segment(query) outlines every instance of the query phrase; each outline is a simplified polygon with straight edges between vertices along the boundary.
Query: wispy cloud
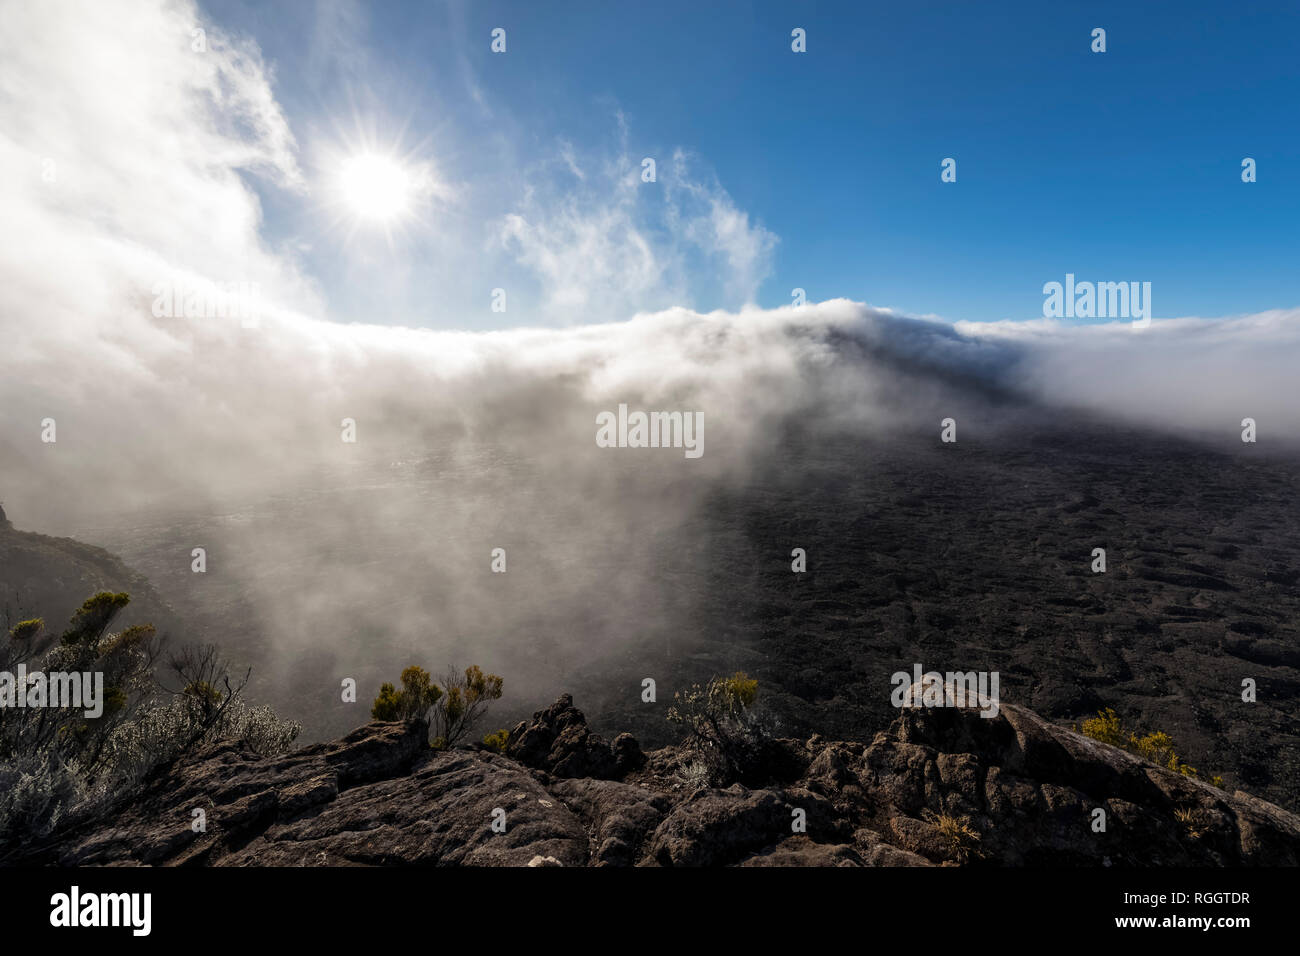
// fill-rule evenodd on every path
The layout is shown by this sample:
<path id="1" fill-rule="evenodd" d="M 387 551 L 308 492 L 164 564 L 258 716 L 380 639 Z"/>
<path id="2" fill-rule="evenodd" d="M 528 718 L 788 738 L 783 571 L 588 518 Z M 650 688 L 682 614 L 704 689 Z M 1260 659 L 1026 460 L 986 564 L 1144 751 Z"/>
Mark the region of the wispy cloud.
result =
<path id="1" fill-rule="evenodd" d="M 501 219 L 497 239 L 537 279 L 548 316 L 562 322 L 599 321 L 680 305 L 693 306 L 701 296 L 715 292 L 701 277 L 717 277 L 720 294 L 714 304 L 736 307 L 754 302 L 761 282 L 770 274 L 776 237 L 744 212 L 711 174 L 698 174 L 699 163 L 678 148 L 668 157 L 640 157 L 627 152 L 627 119 L 618 113 L 620 150 L 612 155 L 593 156 L 581 165 L 571 143 L 560 143 L 553 155 L 525 174 L 529 187 L 518 208 Z M 652 181 L 645 159 L 655 160 Z"/>

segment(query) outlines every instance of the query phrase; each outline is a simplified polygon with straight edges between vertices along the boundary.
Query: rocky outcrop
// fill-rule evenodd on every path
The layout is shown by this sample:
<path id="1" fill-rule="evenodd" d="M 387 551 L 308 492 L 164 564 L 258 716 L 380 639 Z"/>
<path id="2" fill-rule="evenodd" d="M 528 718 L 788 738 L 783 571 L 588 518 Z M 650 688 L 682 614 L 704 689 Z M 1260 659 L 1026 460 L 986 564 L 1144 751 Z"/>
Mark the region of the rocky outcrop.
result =
<path id="1" fill-rule="evenodd" d="M 1025 708 L 1003 705 L 997 718 L 983 719 L 975 711 L 953 709 L 907 710 L 888 732 L 876 736 L 856 768 L 859 777 L 884 803 L 891 843 L 936 861 L 952 857 L 964 844 L 974 858 L 1009 865 L 1239 866 L 1300 864 L 1300 817 L 1239 791 L 1231 794 L 1202 781 L 1162 767 L 1049 722 Z M 979 840 L 953 834 L 950 821 L 964 818 Z"/>
<path id="2" fill-rule="evenodd" d="M 592 733 L 567 695 L 511 731 L 505 755 L 477 746 L 446 751 L 429 750 L 424 724 L 372 723 L 331 744 L 311 746 L 276 758 L 258 758 L 231 747 L 215 747 L 171 769 L 117 813 L 58 834 L 45 844 L 10 853 L 8 863 L 201 865 L 822 866 L 1032 865 L 1300 865 L 1300 818 L 1241 792 L 1231 794 L 1057 726 L 1022 708 L 1006 705 L 990 720 L 969 709 L 909 709 L 868 744 L 819 739 L 771 741 L 782 773 L 763 787 L 693 788 L 686 783 L 690 755 L 670 747 L 644 755 L 630 738 L 609 745 Z"/>
<path id="3" fill-rule="evenodd" d="M 602 779 L 621 777 L 643 765 L 645 760 L 638 743 L 630 734 L 620 734 L 611 745 L 606 743 L 602 736 L 590 733 L 584 715 L 573 704 L 571 696 L 565 693 L 551 706 L 535 713 L 531 722 L 520 721 L 510 732 L 505 753 L 527 766 L 543 770 L 557 777 L 588 777 Z"/>

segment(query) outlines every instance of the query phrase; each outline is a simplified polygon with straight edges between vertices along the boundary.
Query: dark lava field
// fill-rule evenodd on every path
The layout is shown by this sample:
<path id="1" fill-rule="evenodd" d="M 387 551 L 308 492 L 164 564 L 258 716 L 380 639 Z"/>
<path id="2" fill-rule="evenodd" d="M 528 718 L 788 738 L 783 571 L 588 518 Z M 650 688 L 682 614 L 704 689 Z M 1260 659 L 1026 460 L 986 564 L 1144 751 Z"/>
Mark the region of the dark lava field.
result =
<path id="1" fill-rule="evenodd" d="M 697 530 L 702 553 L 673 583 L 699 592 L 697 640 L 681 635 L 680 649 L 639 654 L 618 671 L 673 676 L 660 687 L 740 668 L 755 675 L 788 733 L 866 740 L 897 716 L 889 700 L 891 673 L 913 669 L 1000 672 L 1001 696 L 1068 725 L 1110 706 L 1136 731 L 1170 733 L 1181 757 L 1203 773 L 1294 810 L 1300 803 L 1300 601 L 1295 461 L 1262 457 L 1251 445 L 1206 445 L 1108 425 L 1018 425 L 966 431 L 955 444 L 916 438 L 857 445 L 790 435 L 787 453 L 748 486 L 712 499 Z M 608 683 L 595 668 L 573 684 L 602 730 L 627 729 L 652 740 L 663 734 L 660 722 L 627 688 L 614 695 L 599 693 Z M 807 550 L 808 572 L 795 575 L 789 555 L 794 546 Z M 1092 573 L 1092 550 L 1106 549 L 1107 572 Z M 1256 681 L 1256 703 L 1241 700 L 1246 677 Z"/>
<path id="2" fill-rule="evenodd" d="M 890 676 L 898 670 L 998 671 L 1002 701 L 1021 704 L 1069 726 L 1112 706 L 1133 731 L 1170 733 L 1182 758 L 1202 773 L 1294 810 L 1300 807 L 1300 567 L 1296 461 L 1226 437 L 1217 446 L 1107 423 L 1006 409 L 994 402 L 962 415 L 957 443 L 940 443 L 938 423 L 869 437 L 787 425 L 742 477 L 702 485 L 686 476 L 637 480 L 638 463 L 628 464 L 625 512 L 582 511 L 582 495 L 555 496 L 555 477 L 523 456 L 505 468 L 458 472 L 433 462 L 413 485 L 409 476 L 263 503 L 250 511 L 180 517 L 163 513 L 75 534 L 120 556 L 130 572 L 100 554 L 90 572 L 69 567 L 81 545 L 15 532 L 0 544 L 4 584 L 35 612 L 57 621 L 92 589 L 111 585 L 136 592 L 130 615 L 162 622 L 172 640 L 214 640 L 239 672 L 251 665 L 250 698 L 304 723 L 303 741 L 329 740 L 367 721 L 377 686 L 414 662 L 434 672 L 475 662 L 506 677 L 506 693 L 485 722 L 506 728 L 569 691 L 599 734 L 631 731 L 649 748 L 677 739 L 666 717 L 675 690 L 741 669 L 759 678 L 760 697 L 784 734 L 868 741 L 895 717 Z M 412 526 L 407 507 L 388 515 L 383 505 L 400 492 L 443 515 L 441 523 Z M 510 573 L 487 574 L 487 553 L 498 541 L 510 545 Z M 209 573 L 191 574 L 189 548 L 200 541 L 209 547 Z M 340 701 L 342 677 L 357 679 L 358 702 Z M 791 571 L 793 548 L 806 549 L 807 572 Z M 1092 573 L 1092 551 L 1106 550 L 1107 571 Z M 1245 679 L 1255 681 L 1256 702 L 1241 699 Z M 642 700 L 645 679 L 655 680 L 656 701 Z M 459 509 L 476 516 L 454 527 Z"/>

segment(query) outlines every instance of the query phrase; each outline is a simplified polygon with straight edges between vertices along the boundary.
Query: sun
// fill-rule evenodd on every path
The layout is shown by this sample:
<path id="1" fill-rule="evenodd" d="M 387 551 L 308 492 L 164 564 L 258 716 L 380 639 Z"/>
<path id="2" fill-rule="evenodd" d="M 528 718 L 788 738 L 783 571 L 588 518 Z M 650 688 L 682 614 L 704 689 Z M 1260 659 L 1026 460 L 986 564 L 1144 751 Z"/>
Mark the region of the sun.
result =
<path id="1" fill-rule="evenodd" d="M 333 138 L 319 143 L 315 159 L 315 206 L 325 217 L 327 225 L 347 246 L 356 241 L 368 249 L 378 239 L 386 239 L 390 248 L 430 227 L 439 207 L 454 200 L 454 190 L 443 179 L 429 152 L 431 141 L 427 139 L 411 147 L 403 147 L 400 134 L 394 139 L 367 127 L 374 124 L 355 119 L 356 130 L 350 134 L 338 127 Z"/>
<path id="2" fill-rule="evenodd" d="M 363 152 L 346 159 L 339 170 L 338 185 L 342 201 L 357 218 L 380 224 L 388 224 L 400 218 L 410 210 L 415 190 L 411 172 L 398 161 L 377 153 Z"/>

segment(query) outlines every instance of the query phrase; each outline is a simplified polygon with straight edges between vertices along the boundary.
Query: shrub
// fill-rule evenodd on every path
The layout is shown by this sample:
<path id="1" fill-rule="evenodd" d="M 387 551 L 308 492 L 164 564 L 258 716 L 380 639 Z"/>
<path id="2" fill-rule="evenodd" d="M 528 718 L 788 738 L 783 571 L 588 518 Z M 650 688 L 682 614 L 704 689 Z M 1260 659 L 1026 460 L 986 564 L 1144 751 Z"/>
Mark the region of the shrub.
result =
<path id="1" fill-rule="evenodd" d="M 99 718 L 85 718 L 81 710 L 44 709 L 0 709 L 0 846 L 11 849 L 92 813 L 105 804 L 129 800 L 147 775 L 216 739 L 234 740 L 262 755 L 287 750 L 301 728 L 295 723 L 282 721 L 268 708 L 248 708 L 240 697 L 248 678 L 234 686 L 214 646 L 185 647 L 168 662 L 180 681 L 179 689 L 160 696 L 154 668 L 160 648 L 153 626 L 137 625 L 109 635 L 108 631 L 118 612 L 130 602 L 126 593 L 99 592 L 82 604 L 58 644 L 40 652 L 31 670 L 103 672 L 104 680 L 103 712 Z M 40 637 L 39 618 L 19 623 L 30 643 Z"/>
<path id="2" fill-rule="evenodd" d="M 89 793 L 84 778 L 54 751 L 46 750 L 39 753 L 25 755 L 0 764 L 0 846 L 8 846 L 26 839 L 40 839 L 52 832 L 73 809 L 85 805 Z"/>
<path id="3" fill-rule="evenodd" d="M 758 683 L 756 679 L 751 679 L 743 672 L 738 672 L 724 681 L 724 687 L 727 695 L 738 703 L 742 709 L 749 709 L 753 707 L 757 699 L 757 693 Z"/>
<path id="4" fill-rule="evenodd" d="M 1200 810 L 1187 808 L 1175 809 L 1175 818 L 1185 829 L 1189 837 L 1193 839 L 1199 839 L 1211 830 L 1210 822 Z"/>
<path id="5" fill-rule="evenodd" d="M 767 729 L 754 711 L 758 696 L 757 682 L 742 671 L 727 678 L 712 678 L 706 686 L 694 684 L 686 690 L 677 692 L 667 715 L 669 721 L 683 726 L 688 732 L 682 746 L 700 754 L 712 783 L 722 785 L 743 776 L 758 764 Z M 692 779 L 698 779 L 701 771 L 693 770 Z"/>
<path id="6" fill-rule="evenodd" d="M 1118 747 L 1174 772 L 1201 779 L 1197 769 L 1185 763 L 1176 753 L 1174 742 L 1168 734 L 1163 732 L 1154 732 L 1141 736 L 1123 727 L 1120 719 L 1111 707 L 1099 711 L 1097 717 L 1085 720 L 1080 730 L 1084 735 L 1110 745 Z M 1217 787 L 1222 787 L 1223 782 L 1221 776 L 1212 776 L 1206 781 Z"/>
<path id="7" fill-rule="evenodd" d="M 379 693 L 372 704 L 371 718 L 382 721 L 394 721 L 402 719 L 402 706 L 400 694 L 391 682 L 384 682 L 381 686 Z"/>
<path id="8" fill-rule="evenodd" d="M 195 680 L 185 686 L 181 694 L 197 704 L 201 711 L 209 711 L 219 707 L 223 699 L 222 693 L 209 682 L 202 680 Z"/>
<path id="9" fill-rule="evenodd" d="M 1084 721 L 1081 731 L 1084 735 L 1110 745 L 1123 748 L 1127 745 L 1127 738 L 1121 727 L 1120 719 L 1113 709 L 1107 708 L 1098 712 L 1098 716 Z"/>
<path id="10" fill-rule="evenodd" d="M 44 630 L 44 622 L 40 617 L 19 622 L 10 629 L 9 636 L 11 640 L 23 642 L 33 641 L 38 638 Z"/>
<path id="11" fill-rule="evenodd" d="M 487 734 L 482 738 L 482 742 L 486 747 L 499 753 L 504 753 L 510 732 L 503 728 L 493 733 Z"/>
<path id="12" fill-rule="evenodd" d="M 676 773 L 677 778 L 685 787 L 688 793 L 707 788 L 711 785 L 712 771 L 708 763 L 703 760 L 689 760 L 679 766 Z"/>
<path id="13" fill-rule="evenodd" d="M 119 633 L 108 637 L 98 644 L 97 651 L 101 654 L 110 654 L 115 651 L 122 650 L 138 646 L 156 636 L 156 629 L 151 625 L 133 625 Z"/>
<path id="14" fill-rule="evenodd" d="M 959 864 L 965 864 L 983 855 L 978 845 L 982 835 L 970 826 L 970 818 L 966 816 L 957 816 L 947 813 L 937 814 L 927 809 L 922 815 L 924 820 L 937 828 L 942 836 L 949 859 Z"/>
<path id="15" fill-rule="evenodd" d="M 433 707 L 433 719 L 431 727 L 435 746 L 440 748 L 454 746 L 486 711 L 489 702 L 502 696 L 503 680 L 500 676 L 483 673 L 479 666 L 473 665 L 465 669 L 463 677 L 450 670 L 444 678 L 446 689 L 445 696 Z"/>
<path id="16" fill-rule="evenodd" d="M 413 665 L 404 669 L 400 678 L 403 689 L 397 690 L 392 683 L 385 682 L 381 687 L 379 695 L 372 706 L 372 717 L 379 720 L 412 720 L 425 717 L 443 694 L 442 690 L 432 683 L 430 675 L 422 668 Z"/>
<path id="17" fill-rule="evenodd" d="M 64 644 L 84 644 L 97 645 L 113 619 L 131 601 L 127 593 L 116 593 L 104 591 L 98 593 L 87 599 L 76 613 L 61 639 Z"/>
<path id="18" fill-rule="evenodd" d="M 301 729 L 299 723 L 281 720 L 269 707 L 250 707 L 240 698 L 230 701 L 210 724 L 204 724 L 193 700 L 178 695 L 160 706 L 148 709 L 137 718 L 114 729 L 105 746 L 107 760 L 129 781 L 141 780 L 158 767 L 170 763 L 205 743 L 220 740 L 236 742 L 256 754 L 266 756 L 282 753 L 289 748 Z"/>
<path id="19" fill-rule="evenodd" d="M 418 666 L 407 667 L 402 673 L 402 690 L 384 682 L 372 706 L 372 717 L 382 720 L 412 720 L 428 716 L 430 724 L 430 742 L 437 750 L 453 746 L 462 739 L 485 713 L 489 702 L 502 696 L 503 680 L 500 676 L 484 673 L 477 665 L 465 669 L 462 675 L 450 669 L 443 679 L 443 687 L 433 684 L 429 674 Z"/>
<path id="20" fill-rule="evenodd" d="M 61 643 L 47 649 L 36 644 L 42 630 L 36 618 L 17 624 L 27 635 L 14 659 L 30 660 L 29 670 L 49 672 L 97 671 L 103 674 L 105 694 L 103 715 L 95 719 L 85 719 L 79 711 L 58 709 L 12 710 L 0 712 L 0 759 L 39 755 L 45 748 L 57 746 L 69 765 L 92 779 L 102 768 L 98 766 L 103 743 L 112 726 L 152 699 L 155 690 L 153 666 L 157 651 L 153 627 L 141 626 L 127 629 L 120 634 L 103 637 L 117 614 L 129 601 L 129 595 L 101 592 L 88 599 L 74 615 Z"/>

